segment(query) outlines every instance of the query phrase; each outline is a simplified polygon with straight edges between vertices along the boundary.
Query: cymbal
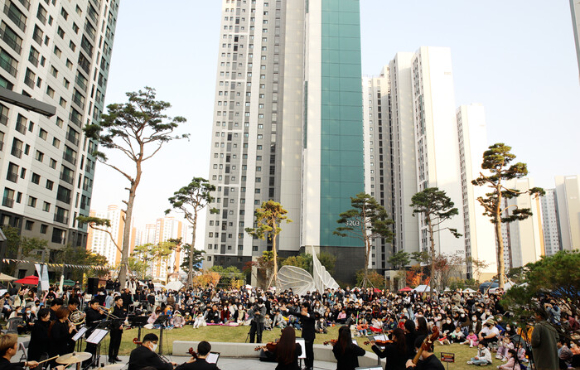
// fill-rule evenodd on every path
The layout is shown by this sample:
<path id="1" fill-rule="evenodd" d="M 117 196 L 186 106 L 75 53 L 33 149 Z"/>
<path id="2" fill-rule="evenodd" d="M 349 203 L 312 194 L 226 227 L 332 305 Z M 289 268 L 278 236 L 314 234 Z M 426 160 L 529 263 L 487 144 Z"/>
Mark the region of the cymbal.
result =
<path id="1" fill-rule="evenodd" d="M 68 365 L 77 363 L 85 361 L 91 358 L 93 354 L 86 352 L 74 352 L 69 354 L 63 355 L 56 359 L 56 362 L 59 364 Z"/>

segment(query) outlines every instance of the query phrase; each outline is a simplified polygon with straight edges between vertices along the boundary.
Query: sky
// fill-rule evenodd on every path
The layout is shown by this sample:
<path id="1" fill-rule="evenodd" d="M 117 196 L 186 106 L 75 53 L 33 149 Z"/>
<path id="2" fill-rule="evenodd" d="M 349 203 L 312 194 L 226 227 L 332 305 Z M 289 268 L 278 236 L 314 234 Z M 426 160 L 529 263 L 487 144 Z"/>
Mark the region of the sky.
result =
<path id="1" fill-rule="evenodd" d="M 483 1 L 453 0 L 361 0 L 362 71 L 365 76 L 378 75 L 383 67 L 400 51 L 415 51 L 422 46 L 450 47 L 452 56 L 456 105 L 482 103 L 486 110 L 488 140 L 490 145 L 500 141 L 510 146 L 518 161 L 525 162 L 536 186 L 553 188 L 555 176 L 580 174 L 580 83 L 568 0 L 487 0 Z M 211 135 L 221 16 L 221 0 L 164 0 L 161 7 L 159 0 L 121 0 L 105 104 L 126 102 L 126 93 L 148 86 L 157 89 L 157 99 L 172 103 L 169 115 L 186 117 L 187 121 L 178 132 L 191 134 L 190 139 L 170 143 L 144 165 L 143 179 L 138 189 L 133 224 L 139 228 L 162 217 L 169 206 L 167 199 L 194 177 L 208 177 Z M 97 164 L 91 208 L 104 211 L 109 204 L 119 204 L 127 198 L 126 184 L 121 176 L 102 164 Z M 198 227 L 197 248 L 203 246 L 204 217 Z M 107 153 L 110 161 L 120 160 L 113 153 Z"/>

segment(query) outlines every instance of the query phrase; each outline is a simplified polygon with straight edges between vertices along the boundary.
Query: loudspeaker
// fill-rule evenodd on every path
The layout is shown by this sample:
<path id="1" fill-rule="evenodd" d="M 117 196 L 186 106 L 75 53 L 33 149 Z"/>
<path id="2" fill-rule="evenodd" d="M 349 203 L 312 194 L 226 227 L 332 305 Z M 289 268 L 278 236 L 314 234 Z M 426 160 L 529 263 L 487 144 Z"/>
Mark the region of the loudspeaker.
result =
<path id="1" fill-rule="evenodd" d="M 98 290 L 99 279 L 97 278 L 88 278 L 87 293 L 93 295 L 97 294 Z"/>

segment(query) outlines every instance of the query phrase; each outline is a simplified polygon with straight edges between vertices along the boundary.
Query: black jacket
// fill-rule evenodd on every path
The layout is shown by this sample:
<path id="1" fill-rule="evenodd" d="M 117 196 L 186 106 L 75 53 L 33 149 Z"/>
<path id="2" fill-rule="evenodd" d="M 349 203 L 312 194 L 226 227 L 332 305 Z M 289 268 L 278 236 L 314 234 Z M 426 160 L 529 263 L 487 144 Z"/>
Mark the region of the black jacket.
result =
<path id="1" fill-rule="evenodd" d="M 185 363 L 177 367 L 176 370 L 220 370 L 217 366 L 216 364 L 209 363 L 204 359 L 197 359 L 195 362 L 191 363 Z"/>
<path id="2" fill-rule="evenodd" d="M 299 370 L 300 368 L 298 364 L 298 359 L 302 354 L 302 348 L 300 344 L 296 343 L 295 345 L 294 360 L 289 364 L 285 364 L 278 362 L 278 364 L 275 370 Z M 274 353 L 275 357 L 277 357 L 276 353 L 275 355 Z"/>
<path id="3" fill-rule="evenodd" d="M 353 370 L 359 366 L 358 357 L 365 355 L 366 351 L 360 347 L 352 343 L 350 343 L 345 349 L 343 354 L 340 347 L 338 344 L 334 346 L 332 350 L 335 357 L 337 361 L 337 370 Z"/>
<path id="4" fill-rule="evenodd" d="M 435 355 L 430 355 L 427 359 L 418 361 L 418 362 L 415 368 L 417 370 L 445 370 L 445 368 L 440 361 Z"/>
<path id="5" fill-rule="evenodd" d="M 162 361 L 160 357 L 156 353 L 152 351 L 148 348 L 143 346 L 139 346 L 131 352 L 128 364 L 128 370 L 139 370 L 146 367 L 151 366 L 159 370 L 172 370 L 173 368 L 172 364 L 167 362 Z"/>
<path id="6" fill-rule="evenodd" d="M 389 344 L 382 350 L 376 345 L 372 346 L 372 350 L 381 358 L 387 358 L 386 363 L 389 364 L 385 366 L 385 370 L 387 367 L 391 370 L 406 370 L 406 365 L 407 357 L 406 353 L 401 353 L 398 349 L 396 344 Z"/>
<path id="7" fill-rule="evenodd" d="M 49 331 L 49 353 L 50 357 L 67 354 L 73 352 L 74 347 L 74 343 L 71 338 L 75 335 L 69 332 L 69 323 L 64 321 L 64 323 L 57 319 L 52 325 Z"/>
<path id="8" fill-rule="evenodd" d="M 300 322 L 302 326 L 302 337 L 307 341 L 314 341 L 315 337 L 315 324 L 317 313 L 316 315 L 313 311 L 309 311 L 308 315 L 302 315 L 300 310 L 289 310 L 290 314 L 300 318 Z"/>
<path id="9" fill-rule="evenodd" d="M 3 357 L 1 357 L 0 360 L 0 370 L 24 370 L 24 362 L 15 363 L 11 363 L 10 361 Z"/>
<path id="10" fill-rule="evenodd" d="M 43 353 L 47 353 L 48 355 L 48 350 L 50 341 L 48 335 L 48 329 L 51 322 L 45 321 L 37 320 L 32 328 L 31 333 L 30 341 L 28 349 L 28 360 L 33 361 L 39 361 Z"/>

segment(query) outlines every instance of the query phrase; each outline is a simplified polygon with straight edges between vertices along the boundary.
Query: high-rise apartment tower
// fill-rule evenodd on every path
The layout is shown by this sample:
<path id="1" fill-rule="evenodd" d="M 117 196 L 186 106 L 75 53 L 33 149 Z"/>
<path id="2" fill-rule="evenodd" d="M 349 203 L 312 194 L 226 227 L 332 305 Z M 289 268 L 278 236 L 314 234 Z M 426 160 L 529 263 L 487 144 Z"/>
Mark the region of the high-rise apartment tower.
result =
<path id="1" fill-rule="evenodd" d="M 57 114 L 50 118 L 0 101 L 0 170 L 3 195 L 0 211 L 0 224 L 17 227 L 23 236 L 47 239 L 52 250 L 68 244 L 85 247 L 88 227 L 76 222 L 76 216 L 89 214 L 96 158 L 92 154 L 96 148 L 96 143 L 86 138 L 82 130 L 85 125 L 99 122 L 103 107 L 118 10 L 119 0 L 80 0 L 76 1 L 38 0 L 5 0 L 0 18 L 0 86 L 55 106 Z"/>

